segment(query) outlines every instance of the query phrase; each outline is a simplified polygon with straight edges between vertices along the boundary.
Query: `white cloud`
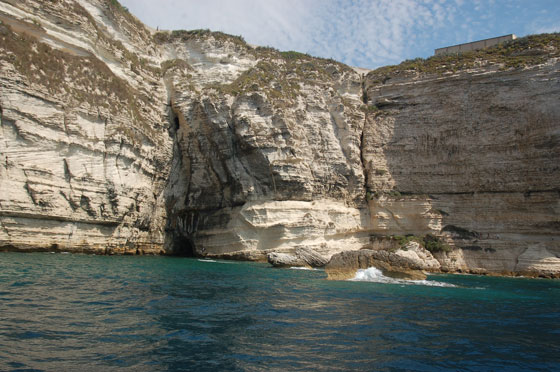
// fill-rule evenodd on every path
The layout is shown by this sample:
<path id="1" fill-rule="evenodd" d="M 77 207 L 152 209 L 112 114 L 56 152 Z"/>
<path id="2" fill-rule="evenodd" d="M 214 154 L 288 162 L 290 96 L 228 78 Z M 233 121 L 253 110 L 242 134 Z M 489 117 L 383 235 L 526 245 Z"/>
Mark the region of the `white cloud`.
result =
<path id="1" fill-rule="evenodd" d="M 200 1 L 160 0 L 156 2 L 151 0 L 120 0 L 136 15 L 151 26 L 169 29 L 186 29 L 207 28 L 242 36 L 252 44 L 272 46 L 282 50 L 295 50 L 319 56 L 333 58 L 351 64 L 370 67 L 399 62 L 407 55 L 406 50 L 411 47 L 411 41 L 417 39 L 417 32 L 427 32 L 453 15 L 453 7 L 444 3 L 435 3 L 430 0 L 419 1 L 411 0 L 343 0 L 339 1 L 311 0 L 285 0 L 279 1 L 245 0 L 210 0 Z"/>
<path id="2" fill-rule="evenodd" d="M 492 10 L 495 1 L 480 0 L 322 0 L 119 0 L 149 26 L 170 29 L 190 29 L 205 28 L 243 36 L 249 43 L 266 46 L 272 46 L 281 50 L 295 50 L 338 60 L 353 65 L 370 68 L 399 62 L 403 59 L 430 55 L 434 47 L 467 41 L 493 32 L 493 25 L 483 20 L 483 16 L 498 17 Z M 545 30 L 558 29 L 555 24 Z M 477 26 L 472 23 L 481 21 L 481 25 Z"/>

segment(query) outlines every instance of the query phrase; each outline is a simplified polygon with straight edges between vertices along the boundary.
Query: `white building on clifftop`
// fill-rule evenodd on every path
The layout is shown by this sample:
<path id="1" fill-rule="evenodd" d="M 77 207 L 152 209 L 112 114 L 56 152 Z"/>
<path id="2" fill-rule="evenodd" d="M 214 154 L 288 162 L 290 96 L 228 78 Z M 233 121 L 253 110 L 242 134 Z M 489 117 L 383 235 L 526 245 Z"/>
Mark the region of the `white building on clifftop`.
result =
<path id="1" fill-rule="evenodd" d="M 450 54 L 462 53 L 470 51 L 482 49 L 499 44 L 500 43 L 508 41 L 514 40 L 518 37 L 513 34 L 507 35 L 491 38 L 478 41 L 451 46 L 435 49 L 435 55 Z"/>

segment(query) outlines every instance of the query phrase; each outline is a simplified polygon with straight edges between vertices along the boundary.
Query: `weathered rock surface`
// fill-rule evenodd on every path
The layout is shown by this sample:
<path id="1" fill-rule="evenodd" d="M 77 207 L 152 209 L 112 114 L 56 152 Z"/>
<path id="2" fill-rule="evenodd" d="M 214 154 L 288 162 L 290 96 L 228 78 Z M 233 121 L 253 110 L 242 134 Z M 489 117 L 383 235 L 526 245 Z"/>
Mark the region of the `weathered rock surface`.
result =
<path id="1" fill-rule="evenodd" d="M 206 31 L 158 32 L 148 29 L 113 0 L 0 1 L 0 249 L 80 251 L 106 253 L 168 253 L 264 261 L 272 252 L 292 254 L 315 267 L 338 253 L 367 247 L 388 250 L 393 235 L 433 235 L 453 249 L 430 256 L 419 247 L 394 252 L 383 260 L 430 270 L 557 276 L 560 269 L 560 105 L 560 79 L 557 38 L 544 37 L 532 51 L 530 65 L 522 68 L 476 61 L 457 72 L 440 62 L 437 72 L 389 67 L 363 75 L 338 62 L 248 45 L 240 38 Z"/>
<path id="2" fill-rule="evenodd" d="M 431 233 L 443 237 L 449 245 L 457 248 L 453 253 L 437 255 L 443 269 L 487 273 L 518 273 L 525 267 L 517 264 L 529 247 L 543 246 L 552 267 L 560 255 L 560 107 L 556 103 L 560 96 L 560 73 L 557 58 L 530 68 L 502 71 L 497 65 L 444 74 L 390 73 L 371 72 L 365 82 L 368 103 L 377 105 L 377 110 L 369 113 L 364 130 L 363 155 L 368 190 L 372 229 L 378 234 L 395 235 Z"/>
<path id="3" fill-rule="evenodd" d="M 426 276 L 421 269 L 425 266 L 423 262 L 400 255 L 396 253 L 383 250 L 375 250 L 363 249 L 356 251 L 345 251 L 334 255 L 325 267 L 325 270 L 330 280 L 343 280 L 350 279 L 354 277 L 358 269 L 365 269 L 374 267 L 382 271 L 383 275 L 394 278 L 412 280 L 426 280 Z"/>
<path id="4" fill-rule="evenodd" d="M 305 261 L 299 257 L 294 254 L 272 252 L 267 255 L 267 259 L 269 263 L 275 267 L 302 267 L 306 265 Z"/>
<path id="5" fill-rule="evenodd" d="M 32 250 L 64 250 L 106 253 L 159 253 L 163 250 L 165 212 L 163 194 L 169 169 L 172 142 L 167 132 L 166 92 L 158 74 L 159 52 L 151 41 L 150 32 L 134 18 L 111 2 L 99 1 L 25 1 L 0 1 L 0 112 L 1 116 L 0 165 L 0 247 L 5 249 Z"/>
<path id="6" fill-rule="evenodd" d="M 431 253 L 416 242 L 410 242 L 401 249 L 398 249 L 393 255 L 389 254 L 389 262 L 396 266 L 400 266 L 409 267 L 421 270 L 432 271 L 437 271 L 440 269 L 441 265 L 434 257 Z"/>
<path id="7" fill-rule="evenodd" d="M 329 261 L 328 259 L 317 252 L 313 250 L 308 247 L 297 247 L 296 250 L 296 256 L 300 257 L 305 263 L 311 267 L 317 268 L 324 267 Z"/>
<path id="8" fill-rule="evenodd" d="M 517 264 L 515 267 L 515 272 L 518 272 L 528 276 L 537 276 L 560 277 L 560 258 L 549 252 L 544 244 L 529 246 L 518 258 Z"/>
<path id="9" fill-rule="evenodd" d="M 364 200 L 364 180 L 360 154 L 360 138 L 364 121 L 361 99 L 360 76 L 351 69 L 334 61 L 318 60 L 303 55 L 293 58 L 269 49 L 253 49 L 245 45 L 229 40 L 216 44 L 210 56 L 208 49 L 202 46 L 197 48 L 209 69 L 216 69 L 223 57 L 230 61 L 229 75 L 218 84 L 209 78 L 201 78 L 181 68 L 173 67 L 167 71 L 165 78 L 173 93 L 171 100 L 173 112 L 176 117 L 176 140 L 169 188 L 167 193 L 168 221 L 167 229 L 173 233 L 171 242 L 184 241 L 198 254 L 222 255 L 245 251 L 293 250 L 297 245 L 306 245 L 321 253 L 330 255 L 336 251 L 351 248 L 358 249 L 368 242 L 367 227 L 369 216 Z M 171 35 L 161 37 L 166 41 L 165 48 L 181 50 L 182 45 L 206 42 L 190 34 Z"/>
<path id="10" fill-rule="evenodd" d="M 305 266 L 315 268 L 325 267 L 329 260 L 309 247 L 297 247 L 294 254 L 288 253 L 272 252 L 267 254 L 267 261 L 272 265 L 276 267 L 301 267 Z"/>

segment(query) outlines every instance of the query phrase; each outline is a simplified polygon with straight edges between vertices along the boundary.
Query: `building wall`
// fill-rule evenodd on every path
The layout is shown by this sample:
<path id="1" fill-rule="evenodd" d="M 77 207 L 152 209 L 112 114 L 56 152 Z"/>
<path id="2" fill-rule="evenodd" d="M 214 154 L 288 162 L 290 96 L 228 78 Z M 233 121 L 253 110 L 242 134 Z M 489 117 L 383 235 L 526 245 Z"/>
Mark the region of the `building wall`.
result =
<path id="1" fill-rule="evenodd" d="M 467 43 L 451 46 L 435 49 L 435 55 L 450 54 L 457 53 L 461 53 L 475 50 L 482 49 L 504 42 L 516 39 L 516 35 L 510 34 L 511 35 L 506 35 L 488 39 Z"/>

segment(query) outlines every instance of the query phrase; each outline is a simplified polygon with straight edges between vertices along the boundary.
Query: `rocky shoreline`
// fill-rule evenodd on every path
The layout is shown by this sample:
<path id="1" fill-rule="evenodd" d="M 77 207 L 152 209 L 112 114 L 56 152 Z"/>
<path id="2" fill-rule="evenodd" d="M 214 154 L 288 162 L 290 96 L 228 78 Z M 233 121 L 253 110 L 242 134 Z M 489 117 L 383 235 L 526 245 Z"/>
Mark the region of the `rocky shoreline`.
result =
<path id="1" fill-rule="evenodd" d="M 377 250 L 365 248 L 354 251 L 344 251 L 334 255 L 329 260 L 310 249 L 297 249 L 294 254 L 282 253 L 268 253 L 267 260 L 272 266 L 280 268 L 300 267 L 319 268 L 324 268 L 329 280 L 345 280 L 353 278 L 359 269 L 377 268 L 386 276 L 391 278 L 409 280 L 425 280 L 428 274 L 436 273 L 474 274 L 479 275 L 542 278 L 560 278 L 560 272 L 531 270 L 515 272 L 489 272 L 485 270 L 450 270 L 444 266 L 427 250 L 422 247 L 416 242 L 410 242 L 403 247 L 391 250 L 377 249 Z"/>
<path id="2" fill-rule="evenodd" d="M 323 269 L 327 274 L 327 280 L 346 280 L 354 278 L 358 270 L 362 269 L 375 268 L 379 269 L 384 276 L 396 279 L 409 280 L 425 280 L 429 274 L 465 274 L 489 276 L 519 277 L 532 278 L 560 279 L 560 272 L 554 272 L 543 270 L 509 271 L 493 272 L 482 269 L 450 269 L 442 266 L 438 260 L 426 250 L 416 243 L 410 243 L 402 249 L 391 250 L 364 248 L 352 251 L 342 251 L 328 259 L 308 247 L 300 247 L 293 253 L 271 252 L 255 252 L 251 254 L 246 252 L 218 255 L 200 255 L 199 258 L 218 259 L 236 261 L 266 262 L 276 268 L 292 268 L 297 267 L 317 269 Z M 97 255 L 153 256 L 157 255 L 168 256 L 181 256 L 176 254 L 167 252 L 149 246 L 145 249 L 105 247 L 96 249 L 91 247 L 38 247 L 34 246 L 18 247 L 5 245 L 0 248 L 0 252 L 37 253 L 71 253 Z"/>

